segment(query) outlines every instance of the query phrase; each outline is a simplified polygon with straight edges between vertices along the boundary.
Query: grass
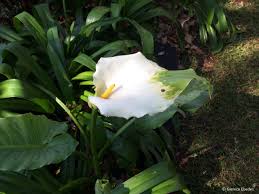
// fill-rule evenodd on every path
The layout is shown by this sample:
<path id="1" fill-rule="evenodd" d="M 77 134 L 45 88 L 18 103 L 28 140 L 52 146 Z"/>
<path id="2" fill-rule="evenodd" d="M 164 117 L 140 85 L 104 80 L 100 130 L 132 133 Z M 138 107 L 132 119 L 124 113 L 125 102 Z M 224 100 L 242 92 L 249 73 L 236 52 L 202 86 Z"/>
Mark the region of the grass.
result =
<path id="1" fill-rule="evenodd" d="M 256 138 L 258 138 L 259 122 L 259 27 L 258 23 L 259 13 L 259 8 L 258 1 L 244 1 L 243 5 L 234 3 L 237 2 L 233 0 L 228 2 L 225 6 L 234 24 L 239 28 L 241 32 L 234 41 L 227 45 L 222 52 L 213 56 L 214 65 L 213 70 L 205 75 L 211 82 L 214 87 L 214 94 L 211 101 L 203 108 L 193 116 L 184 121 L 183 130 L 180 135 L 180 140 L 181 150 L 186 150 L 185 158 L 183 163 L 182 168 L 186 175 L 186 179 L 193 193 L 223 193 L 222 187 L 234 188 L 247 187 L 253 187 L 259 179 L 258 145 L 256 145 Z"/>

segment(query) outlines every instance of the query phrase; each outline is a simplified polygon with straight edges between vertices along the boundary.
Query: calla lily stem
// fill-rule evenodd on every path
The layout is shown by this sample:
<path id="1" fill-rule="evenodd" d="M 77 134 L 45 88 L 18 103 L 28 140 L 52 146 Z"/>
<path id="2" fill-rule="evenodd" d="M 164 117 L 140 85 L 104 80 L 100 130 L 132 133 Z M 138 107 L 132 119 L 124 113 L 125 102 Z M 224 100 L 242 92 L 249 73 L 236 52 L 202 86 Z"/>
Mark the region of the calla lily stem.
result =
<path id="1" fill-rule="evenodd" d="M 112 138 L 108 140 L 98 154 L 98 159 L 102 159 L 101 158 L 106 150 L 106 149 L 110 147 L 116 139 L 121 134 L 137 119 L 135 118 L 130 119 L 126 124 L 125 124 L 114 134 Z"/>
<path id="2" fill-rule="evenodd" d="M 89 130 L 90 128 L 90 147 L 93 158 L 93 163 L 95 174 L 99 179 L 100 176 L 100 170 L 98 162 L 98 158 L 96 148 L 95 135 L 94 131 L 95 132 L 96 123 L 97 117 L 97 110 L 98 109 L 94 108 L 92 109 L 92 113 L 90 125 Z"/>
<path id="3" fill-rule="evenodd" d="M 50 96 L 68 115 L 72 120 L 78 128 L 85 141 L 86 144 L 88 141 L 87 135 L 84 130 L 80 123 L 78 121 L 74 116 L 66 105 L 54 94 L 48 90 L 41 86 L 37 84 L 34 84 L 35 86 Z"/>

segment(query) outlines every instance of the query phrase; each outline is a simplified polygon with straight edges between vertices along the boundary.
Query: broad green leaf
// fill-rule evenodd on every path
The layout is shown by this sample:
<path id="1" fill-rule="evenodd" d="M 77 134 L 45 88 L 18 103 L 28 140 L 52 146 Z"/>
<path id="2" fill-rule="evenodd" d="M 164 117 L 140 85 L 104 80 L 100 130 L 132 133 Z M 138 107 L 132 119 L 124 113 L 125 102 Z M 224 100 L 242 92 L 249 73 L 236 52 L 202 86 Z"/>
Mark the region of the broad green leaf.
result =
<path id="1" fill-rule="evenodd" d="M 160 82 L 164 86 L 164 90 L 163 94 L 165 98 L 173 99 L 183 92 L 193 79 L 194 80 L 202 80 L 200 81 L 205 82 L 207 81 L 203 78 L 197 75 L 193 69 L 186 69 L 188 70 L 169 71 L 163 71 L 159 72 L 153 76 L 153 80 L 156 81 Z"/>
<path id="2" fill-rule="evenodd" d="M 31 56 L 31 54 L 28 49 L 16 43 L 11 43 L 6 46 L 4 53 L 8 51 L 17 57 L 17 61 L 15 65 L 16 76 L 21 79 L 26 79 L 29 74 L 32 73 L 37 80 L 39 80 L 40 84 L 47 88 L 56 94 L 57 90 L 54 83 L 46 71 L 36 62 L 35 58 Z"/>
<path id="3" fill-rule="evenodd" d="M 44 4 L 46 3 L 42 4 L 38 4 L 34 6 L 34 15 L 37 15 L 40 20 L 41 25 L 43 25 L 45 30 L 46 31 L 50 28 L 54 26 L 55 24 L 55 22 L 52 17 L 49 9 L 48 4 Z"/>
<path id="4" fill-rule="evenodd" d="M 29 97 L 28 99 L 24 99 L 16 98 L 13 97 L 11 98 L 0 99 L 0 110 L 10 111 L 17 112 L 23 111 L 27 112 L 31 112 L 46 113 L 53 113 L 55 109 L 55 107 L 46 99 L 40 100 L 42 99 L 33 99 L 33 102 Z M 10 105 L 11 103 L 11 107 Z"/>
<path id="5" fill-rule="evenodd" d="M 49 58 L 50 61 L 52 65 L 52 68 L 54 72 L 60 88 L 62 92 L 64 97 L 68 100 L 72 99 L 73 92 L 73 88 L 72 83 L 71 83 L 65 70 L 65 60 L 63 47 L 59 38 L 58 34 L 57 27 L 53 27 L 48 30 L 47 34 L 48 40 L 47 51 Z"/>
<path id="6" fill-rule="evenodd" d="M 179 106 L 182 110 L 187 111 L 192 113 L 196 111 L 199 108 L 206 103 L 211 96 L 212 91 L 212 87 L 205 79 L 201 79 L 199 80 L 195 79 L 190 82 L 190 83 L 182 93 L 177 97 L 175 101 Z"/>
<path id="7" fill-rule="evenodd" d="M 0 159 L 1 161 L 0 166 L 0 170 L 8 170 L 12 171 L 31 170 L 36 169 L 46 165 L 58 163 L 64 160 L 75 150 L 77 143 L 70 135 L 66 133 L 68 126 L 63 122 L 59 122 L 50 120 L 44 116 L 38 116 L 30 114 L 26 114 L 13 117 L 0 118 Z"/>
<path id="8" fill-rule="evenodd" d="M 151 129 L 155 129 L 160 127 L 167 121 L 173 117 L 174 115 L 178 110 L 176 106 L 173 105 L 164 111 L 165 112 L 158 113 L 152 116 L 147 115 L 143 117 L 136 120 L 132 126 L 133 127 L 137 129 L 146 130 Z"/>
<path id="9" fill-rule="evenodd" d="M 137 42 L 132 40 L 117 40 L 119 41 L 115 41 L 108 44 L 99 49 L 99 50 L 95 52 L 90 56 L 93 58 L 95 58 L 103 54 L 104 53 L 109 51 L 109 52 L 113 50 L 114 51 L 119 52 L 121 51 L 125 53 L 128 53 L 128 48 L 137 47 L 139 46 Z"/>
<path id="10" fill-rule="evenodd" d="M 174 115 L 178 110 L 178 109 L 174 104 L 164 111 L 165 112 L 158 113 L 152 116 L 148 115 L 146 115 L 140 118 L 136 119 L 134 123 L 131 126 L 130 125 L 128 130 L 134 129 L 138 129 L 142 131 L 147 131 L 161 127 L 164 123 L 173 117 Z M 116 127 L 114 128 L 119 128 L 123 126 L 127 121 L 126 119 L 115 117 L 110 117 L 106 119 Z"/>
<path id="11" fill-rule="evenodd" d="M 0 74 L 5 76 L 7 79 L 11 79 L 15 77 L 15 75 L 14 71 L 10 65 L 3 63 L 1 64 L 0 62 Z"/>
<path id="12" fill-rule="evenodd" d="M 114 194 L 138 194 L 142 193 L 146 191 L 150 191 L 153 188 L 159 184 L 172 178 L 176 176 L 176 172 L 175 168 L 172 163 L 166 162 L 161 162 L 145 170 L 126 181 L 119 185 L 114 189 L 113 189 L 111 193 Z"/>
<path id="13" fill-rule="evenodd" d="M 11 79 L 4 81 L 0 82 L 0 106 L 4 109 L 8 109 L 16 110 L 14 109 L 28 110 L 29 106 L 25 107 L 27 106 L 25 105 L 29 103 L 25 101 L 15 100 L 12 101 L 11 99 L 17 98 L 29 101 L 34 104 L 37 105 L 38 110 L 45 112 L 52 113 L 55 109 L 54 105 L 50 102 L 44 93 L 27 83 L 16 79 Z M 36 106 L 32 106 L 30 107 L 34 107 L 33 110 L 35 110 Z M 11 106 L 10 106 L 10 102 L 13 105 Z M 4 100 L 1 104 L 1 100 Z M 9 106 L 11 107 L 9 108 L 7 107 Z M 9 100 L 9 104 L 8 103 Z"/>
<path id="14" fill-rule="evenodd" d="M 13 172 L 5 171 L 0 171 L 0 193 L 3 192 L 13 194 L 51 194 L 51 193 L 42 188 L 42 186 L 38 183 L 36 181 L 32 180 L 25 176 L 21 174 Z"/>
<path id="15" fill-rule="evenodd" d="M 44 47 L 44 49 L 47 45 L 47 41 L 46 34 L 43 29 L 42 27 L 33 16 L 28 13 L 24 11 L 25 12 L 23 12 L 19 14 L 14 17 L 14 24 L 17 30 L 20 31 L 22 27 L 21 23 L 22 24 L 23 24 L 25 28 L 35 39 L 38 43 L 40 45 Z"/>
<path id="16" fill-rule="evenodd" d="M 110 9 L 108 7 L 100 6 L 96 6 L 98 7 L 94 7 L 89 13 L 86 19 L 86 25 L 88 25 L 101 19 L 103 16 L 109 12 L 110 12 Z"/>
<path id="17" fill-rule="evenodd" d="M 15 32 L 7 27 L 2 25 L 0 25 L 0 38 L 4 39 L 5 40 L 10 42 L 19 41 L 23 40 L 23 38 Z"/>

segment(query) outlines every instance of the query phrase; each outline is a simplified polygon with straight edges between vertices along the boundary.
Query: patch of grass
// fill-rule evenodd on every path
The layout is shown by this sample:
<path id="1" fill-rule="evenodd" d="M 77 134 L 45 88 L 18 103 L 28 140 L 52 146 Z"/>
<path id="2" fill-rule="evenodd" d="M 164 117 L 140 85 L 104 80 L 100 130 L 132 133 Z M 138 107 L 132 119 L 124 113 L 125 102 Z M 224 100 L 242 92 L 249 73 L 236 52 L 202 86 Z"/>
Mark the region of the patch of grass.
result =
<path id="1" fill-rule="evenodd" d="M 258 1 L 247 1 L 243 5 L 237 4 L 235 0 L 227 2 L 226 7 L 233 23 L 240 28 L 241 33 L 237 35 L 235 41 L 231 43 L 220 53 L 213 57 L 215 62 L 213 71 L 204 75 L 210 80 L 214 87 L 214 93 L 211 101 L 197 113 L 185 122 L 183 128 L 180 138 L 182 150 L 187 148 L 188 158 L 186 163 L 182 168 L 185 172 L 187 180 L 193 193 L 223 193 L 221 187 L 250 187 L 259 180 L 258 158 L 256 140 L 259 128 L 259 29 L 258 20 L 259 16 Z"/>

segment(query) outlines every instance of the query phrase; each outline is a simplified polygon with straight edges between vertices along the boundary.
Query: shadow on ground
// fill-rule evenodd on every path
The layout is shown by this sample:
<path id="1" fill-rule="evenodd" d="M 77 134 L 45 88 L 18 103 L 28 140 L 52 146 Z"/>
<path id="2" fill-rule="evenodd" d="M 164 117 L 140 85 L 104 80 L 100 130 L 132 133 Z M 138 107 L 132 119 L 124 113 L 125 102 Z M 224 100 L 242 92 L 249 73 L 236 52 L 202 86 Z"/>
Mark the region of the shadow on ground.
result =
<path id="1" fill-rule="evenodd" d="M 239 35 L 235 41 L 229 45 L 220 53 L 215 56 L 213 71 L 204 75 L 211 81 L 214 88 L 214 93 L 210 102 L 193 116 L 183 120 L 183 125 L 179 137 L 178 151 L 181 156 L 179 160 L 180 165 L 186 176 L 186 180 L 189 187 L 193 193 L 202 193 L 206 194 L 215 193 L 223 193 L 222 187 L 236 188 L 245 187 L 252 187 L 259 179 L 257 157 L 258 159 L 256 140 L 256 132 L 259 128 L 259 47 L 258 26 L 255 20 L 258 15 L 258 11 L 248 11 L 244 9 L 230 11 L 229 15 L 233 16 L 233 23 L 243 26 L 246 32 Z"/>

